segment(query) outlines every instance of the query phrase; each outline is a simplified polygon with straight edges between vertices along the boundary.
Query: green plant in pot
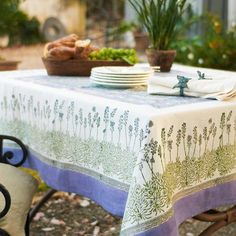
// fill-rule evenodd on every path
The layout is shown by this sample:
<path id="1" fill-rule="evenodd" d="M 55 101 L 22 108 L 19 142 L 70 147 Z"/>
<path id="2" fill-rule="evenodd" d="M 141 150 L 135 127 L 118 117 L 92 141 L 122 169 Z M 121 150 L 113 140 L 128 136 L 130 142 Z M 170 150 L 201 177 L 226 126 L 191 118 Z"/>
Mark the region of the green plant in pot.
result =
<path id="1" fill-rule="evenodd" d="M 130 4 L 132 5 L 136 12 L 142 25 L 143 25 L 146 30 L 148 34 L 150 43 L 150 47 L 146 51 L 148 61 L 151 66 L 160 67 L 160 72 L 166 72 L 170 71 L 172 65 L 176 55 L 176 50 L 170 50 L 170 46 L 176 38 L 178 31 L 178 24 L 181 20 L 185 10 L 186 0 L 129 0 Z"/>

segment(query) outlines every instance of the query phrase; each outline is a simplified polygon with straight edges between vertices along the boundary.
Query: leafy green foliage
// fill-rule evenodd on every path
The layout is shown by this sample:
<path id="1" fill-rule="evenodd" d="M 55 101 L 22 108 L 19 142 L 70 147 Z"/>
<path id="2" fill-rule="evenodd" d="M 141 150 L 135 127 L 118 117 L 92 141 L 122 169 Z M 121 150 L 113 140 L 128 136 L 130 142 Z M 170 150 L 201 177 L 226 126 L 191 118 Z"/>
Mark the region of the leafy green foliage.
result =
<path id="1" fill-rule="evenodd" d="M 209 15 L 202 17 L 202 22 L 204 30 L 202 35 L 196 36 L 191 39 L 187 38 L 183 38 L 178 40 L 172 44 L 172 47 L 178 50 L 176 61 L 188 65 L 229 70 L 236 70 L 236 26 L 235 26 L 228 30 L 223 28 L 223 23 L 216 16 L 207 14 Z"/>
<path id="2" fill-rule="evenodd" d="M 18 10 L 18 7 L 20 0 L 1 0 L 0 3 L 0 16 L 1 14 L 0 23 L 0 35 L 3 35 L 8 33 L 9 28 L 12 28 L 14 25 L 12 18 L 14 18 L 15 15 Z"/>
<path id="3" fill-rule="evenodd" d="M 113 35 L 117 36 L 122 35 L 129 31 L 132 31 L 136 26 L 134 22 L 130 22 L 122 21 L 119 25 L 111 30 L 110 34 Z"/>
<path id="4" fill-rule="evenodd" d="M 41 39 L 39 31 L 39 21 L 35 18 L 30 18 L 23 12 L 19 9 L 19 6 L 20 0 L 1 0 L 0 3 L 0 16 L 1 14 L 0 23 L 0 36 L 3 35 L 8 35 L 10 39 L 10 44 L 30 44 L 39 42 Z"/>
<path id="5" fill-rule="evenodd" d="M 128 62 L 130 64 L 134 64 L 138 62 L 138 60 L 136 52 L 134 49 L 123 49 L 105 48 L 100 49 L 102 50 L 92 52 L 89 56 L 90 59 L 93 60 L 116 60 L 120 61 L 120 60 Z"/>
<path id="6" fill-rule="evenodd" d="M 151 42 L 151 47 L 155 49 L 164 50 L 169 49 L 171 42 L 173 42 L 176 37 L 178 31 L 177 28 L 178 23 L 181 21 L 183 14 L 186 8 L 185 9 L 186 4 L 186 0 L 168 0 L 170 1 L 162 0 L 128 0 L 133 7 L 138 15 L 138 18 L 140 22 L 144 27 L 147 31 Z"/>

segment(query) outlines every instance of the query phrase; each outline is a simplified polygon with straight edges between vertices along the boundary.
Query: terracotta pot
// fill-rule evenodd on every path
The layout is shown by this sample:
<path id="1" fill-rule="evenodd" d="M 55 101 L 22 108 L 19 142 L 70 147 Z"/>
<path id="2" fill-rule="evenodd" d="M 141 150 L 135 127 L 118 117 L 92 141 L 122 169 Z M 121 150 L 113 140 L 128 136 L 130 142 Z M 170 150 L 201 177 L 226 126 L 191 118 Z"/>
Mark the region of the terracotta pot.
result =
<path id="1" fill-rule="evenodd" d="M 17 70 L 18 66 L 18 64 L 21 62 L 17 61 L 0 61 L 0 71 L 6 71 L 13 70 Z"/>
<path id="2" fill-rule="evenodd" d="M 136 44 L 135 48 L 137 51 L 144 52 L 149 45 L 149 39 L 147 34 L 142 32 L 134 32 L 133 36 L 134 34 L 135 44 Z"/>
<path id="3" fill-rule="evenodd" d="M 174 50 L 163 50 L 147 49 L 146 52 L 147 58 L 150 65 L 151 66 L 159 66 L 161 72 L 169 72 L 171 68 L 174 61 L 176 55 L 176 51 Z"/>

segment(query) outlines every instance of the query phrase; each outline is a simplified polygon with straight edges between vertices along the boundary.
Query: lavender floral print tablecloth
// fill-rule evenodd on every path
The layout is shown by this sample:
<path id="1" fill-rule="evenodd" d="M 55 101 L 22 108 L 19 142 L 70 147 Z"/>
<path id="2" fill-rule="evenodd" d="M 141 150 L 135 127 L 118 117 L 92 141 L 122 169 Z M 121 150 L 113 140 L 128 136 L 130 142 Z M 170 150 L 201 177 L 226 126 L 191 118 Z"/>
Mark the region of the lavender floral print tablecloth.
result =
<path id="1" fill-rule="evenodd" d="M 147 95 L 145 87 L 124 90 L 95 87 L 91 85 L 88 78 L 70 77 L 48 77 L 44 70 L 21 71 L 0 73 L 0 133 L 18 137 L 24 142 L 40 161 L 50 166 L 91 177 L 96 181 L 110 187 L 126 193 L 128 197 L 124 211 L 121 235 L 177 235 L 179 223 L 194 214 L 213 206 L 225 203 L 235 203 L 236 159 L 236 102 L 222 102 L 204 99 L 181 97 L 155 96 Z M 230 192 L 227 201 L 222 194 L 217 197 L 215 193 L 227 187 Z M 193 207 L 187 204 L 190 200 L 197 201 Z M 208 200 L 211 193 L 216 199 Z M 230 77 L 235 73 L 224 73 Z M 193 70 L 188 68 L 175 68 Z"/>

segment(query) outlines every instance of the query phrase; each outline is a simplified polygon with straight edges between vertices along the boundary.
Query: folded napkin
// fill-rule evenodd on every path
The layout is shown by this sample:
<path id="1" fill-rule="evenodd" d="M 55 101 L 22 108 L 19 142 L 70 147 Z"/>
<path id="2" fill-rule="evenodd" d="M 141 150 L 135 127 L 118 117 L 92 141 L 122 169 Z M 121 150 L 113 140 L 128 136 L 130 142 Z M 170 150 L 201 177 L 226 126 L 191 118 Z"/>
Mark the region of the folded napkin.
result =
<path id="1" fill-rule="evenodd" d="M 197 71 L 196 74 L 189 75 L 185 77 L 181 75 L 167 74 L 165 76 L 155 75 L 149 79 L 148 90 L 148 94 L 168 95 L 179 96 L 186 96 L 207 98 L 221 100 L 232 100 L 236 99 L 236 78 L 208 78 L 201 72 Z"/>

